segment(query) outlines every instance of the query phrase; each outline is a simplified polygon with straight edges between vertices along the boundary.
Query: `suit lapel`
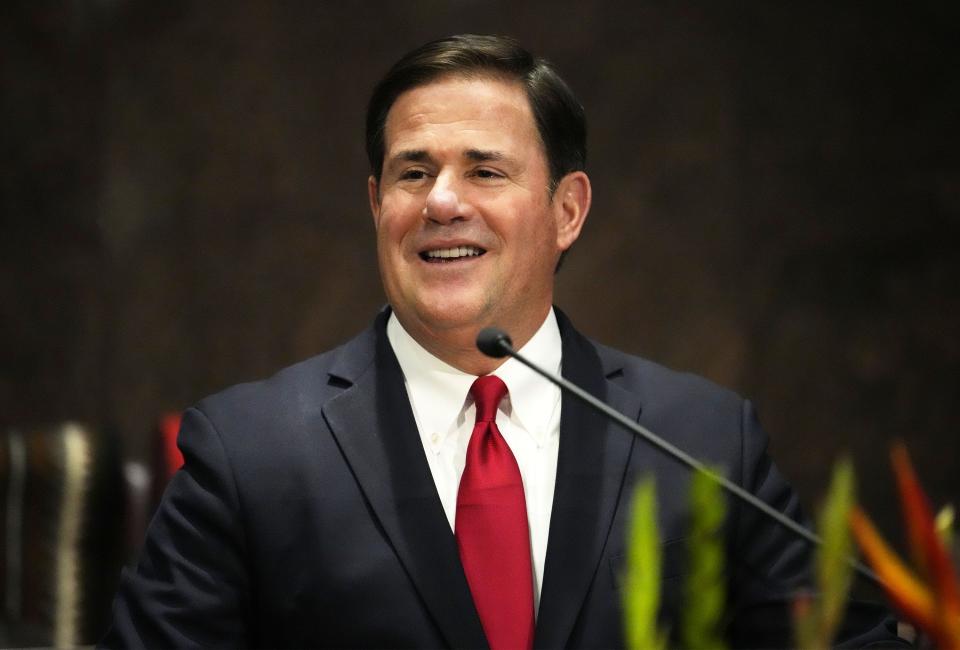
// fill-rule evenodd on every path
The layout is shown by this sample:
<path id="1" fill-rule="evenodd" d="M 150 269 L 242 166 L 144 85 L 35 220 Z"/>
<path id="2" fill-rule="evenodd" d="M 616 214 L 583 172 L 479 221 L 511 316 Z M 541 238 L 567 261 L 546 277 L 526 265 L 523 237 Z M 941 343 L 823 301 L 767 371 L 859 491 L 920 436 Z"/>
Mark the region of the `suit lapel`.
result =
<path id="1" fill-rule="evenodd" d="M 372 330 L 346 348 L 330 375 L 345 385 L 345 391 L 325 404 L 322 412 L 381 526 L 445 638 L 451 647 L 475 648 L 487 645 L 465 578 L 454 537 L 450 529 L 429 470 L 404 387 L 402 373 L 386 338 L 385 325 L 389 312 L 383 312 Z M 536 648 L 565 646 L 598 566 L 616 511 L 634 437 L 602 418 L 573 398 L 563 397 L 556 485 L 535 641 Z M 641 408 L 637 399 L 610 382 L 593 345 L 573 329 L 565 316 L 557 311 L 563 342 L 563 375 L 627 415 L 637 417 Z"/>
<path id="2" fill-rule="evenodd" d="M 583 602 L 592 582 L 613 521 L 635 436 L 609 422 L 574 398 L 563 395 L 556 485 L 544 572 L 544 580 L 535 638 L 535 647 L 562 647 L 566 645 Z M 557 314 L 563 340 L 563 376 L 622 412 L 634 418 L 639 415 L 640 405 L 636 398 L 608 381 L 594 346 L 573 329 L 566 317 L 558 309 Z"/>
<path id="3" fill-rule="evenodd" d="M 430 472 L 405 390 L 402 373 L 386 337 L 385 324 L 389 312 L 385 311 L 377 320 L 373 333 L 355 344 L 364 348 L 358 351 L 347 350 L 336 373 L 340 380 L 353 384 L 323 407 L 323 414 L 383 529 L 427 607 L 450 646 L 466 648 L 486 647 L 486 640 L 463 571 L 454 537 L 446 518 Z M 371 361 L 370 346 L 374 349 Z"/>

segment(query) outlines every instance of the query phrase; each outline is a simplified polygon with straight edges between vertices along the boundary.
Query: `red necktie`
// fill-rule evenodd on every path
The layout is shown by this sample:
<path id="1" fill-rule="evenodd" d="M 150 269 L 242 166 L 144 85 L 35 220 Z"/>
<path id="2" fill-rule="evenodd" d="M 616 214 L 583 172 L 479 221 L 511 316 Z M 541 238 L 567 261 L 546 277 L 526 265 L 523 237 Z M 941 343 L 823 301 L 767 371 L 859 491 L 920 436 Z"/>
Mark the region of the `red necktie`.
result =
<path id="1" fill-rule="evenodd" d="M 498 405 L 507 392 L 507 387 L 497 376 L 478 377 L 469 390 L 476 403 L 476 421 L 468 447 L 465 467 L 458 490 L 455 533 L 463 566 L 478 613 L 491 650 L 526 650 L 532 647 L 534 624 L 531 554 L 523 485 L 518 465 L 495 422 Z"/>

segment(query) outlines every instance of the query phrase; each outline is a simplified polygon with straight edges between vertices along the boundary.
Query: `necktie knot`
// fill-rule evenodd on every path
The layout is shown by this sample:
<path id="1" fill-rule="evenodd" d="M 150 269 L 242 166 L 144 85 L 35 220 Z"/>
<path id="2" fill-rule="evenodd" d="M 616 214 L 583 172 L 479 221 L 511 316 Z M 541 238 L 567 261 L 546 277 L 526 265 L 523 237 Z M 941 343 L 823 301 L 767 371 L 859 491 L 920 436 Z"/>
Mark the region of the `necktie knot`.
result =
<path id="1" fill-rule="evenodd" d="M 498 377 L 494 375 L 487 375 L 476 378 L 470 389 L 470 393 L 476 404 L 476 422 L 494 422 L 499 404 L 508 391 L 504 382 Z"/>

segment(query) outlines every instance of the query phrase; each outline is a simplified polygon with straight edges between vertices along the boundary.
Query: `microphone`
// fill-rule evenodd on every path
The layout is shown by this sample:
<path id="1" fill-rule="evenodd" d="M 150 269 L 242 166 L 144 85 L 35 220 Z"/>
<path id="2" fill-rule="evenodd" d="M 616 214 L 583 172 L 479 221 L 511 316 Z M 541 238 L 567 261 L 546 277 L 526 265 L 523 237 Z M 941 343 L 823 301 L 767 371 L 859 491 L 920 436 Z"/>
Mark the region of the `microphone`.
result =
<path id="1" fill-rule="evenodd" d="M 822 546 L 822 539 L 809 529 L 786 516 L 730 480 L 710 469 L 700 461 L 564 378 L 546 371 L 521 355 L 512 346 L 512 340 L 506 332 L 498 328 L 490 327 L 480 330 L 475 345 L 485 355 L 495 358 L 510 356 L 567 392 L 576 397 L 618 424 L 634 433 L 686 466 L 709 477 L 728 492 L 814 546 Z M 869 568 L 852 557 L 847 560 L 856 572 L 879 586 L 884 586 L 884 581 Z"/>
<path id="2" fill-rule="evenodd" d="M 501 358 L 509 355 L 512 351 L 512 341 L 505 331 L 492 327 L 481 329 L 476 340 L 476 347 L 484 354 L 493 358 Z"/>

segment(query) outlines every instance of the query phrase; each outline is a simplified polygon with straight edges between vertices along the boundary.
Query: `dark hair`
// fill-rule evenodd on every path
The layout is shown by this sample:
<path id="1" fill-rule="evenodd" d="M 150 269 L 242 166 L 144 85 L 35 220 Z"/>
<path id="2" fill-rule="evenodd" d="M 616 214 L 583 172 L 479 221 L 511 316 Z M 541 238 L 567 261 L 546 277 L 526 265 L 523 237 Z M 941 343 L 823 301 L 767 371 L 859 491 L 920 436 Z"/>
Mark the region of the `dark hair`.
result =
<path id="1" fill-rule="evenodd" d="M 381 176 L 385 151 L 385 124 L 389 110 L 401 93 L 446 75 L 475 76 L 492 75 L 521 83 L 525 89 L 549 165 L 551 195 L 560 180 L 568 173 L 585 169 L 586 159 L 586 121 L 583 108 L 570 89 L 547 61 L 525 50 L 512 37 L 465 34 L 432 41 L 408 53 L 393 66 L 375 88 L 369 102 L 366 119 L 366 148 L 373 175 L 379 181 Z"/>

